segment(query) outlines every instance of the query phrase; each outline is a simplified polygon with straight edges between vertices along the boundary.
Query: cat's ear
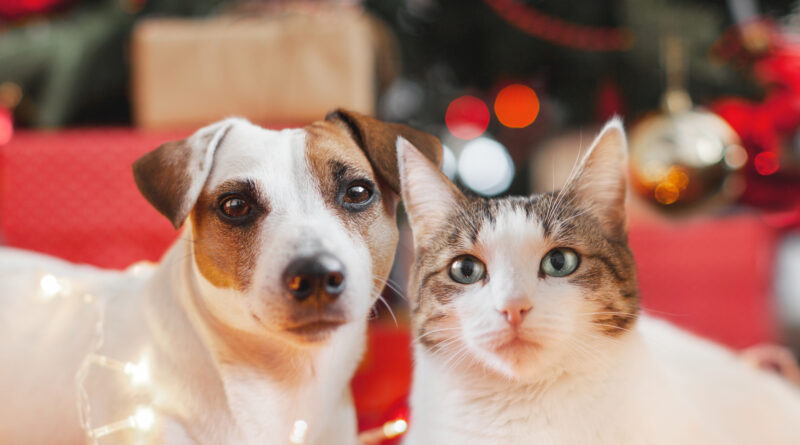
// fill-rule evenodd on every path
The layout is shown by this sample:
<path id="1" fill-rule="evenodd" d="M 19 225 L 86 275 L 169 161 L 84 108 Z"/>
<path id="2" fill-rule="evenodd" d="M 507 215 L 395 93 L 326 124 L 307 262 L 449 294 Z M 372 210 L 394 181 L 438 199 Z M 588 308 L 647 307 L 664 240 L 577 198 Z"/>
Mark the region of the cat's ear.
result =
<path id="1" fill-rule="evenodd" d="M 427 158 L 414 146 L 402 137 L 398 137 L 396 144 L 401 193 L 414 237 L 415 249 L 423 248 L 438 229 L 448 224 L 448 219 L 459 205 L 464 196 L 450 180 Z"/>
<path id="2" fill-rule="evenodd" d="M 587 208 L 600 222 L 607 234 L 616 237 L 623 237 L 627 230 L 625 205 L 626 207 L 628 167 L 628 153 L 627 142 L 622 122 L 619 118 L 615 117 L 607 123 L 592 144 L 588 152 L 584 158 L 574 180 L 570 186 L 579 204 Z"/>

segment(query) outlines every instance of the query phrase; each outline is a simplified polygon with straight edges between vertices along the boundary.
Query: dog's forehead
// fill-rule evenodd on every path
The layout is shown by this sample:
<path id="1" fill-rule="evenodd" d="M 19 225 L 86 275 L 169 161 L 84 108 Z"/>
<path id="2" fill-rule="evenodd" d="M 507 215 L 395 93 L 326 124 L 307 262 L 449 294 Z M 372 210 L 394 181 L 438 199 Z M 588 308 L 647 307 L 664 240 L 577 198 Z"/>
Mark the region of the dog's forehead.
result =
<path id="1" fill-rule="evenodd" d="M 372 168 L 365 154 L 352 137 L 349 131 L 338 125 L 328 121 L 318 121 L 304 128 L 306 136 L 307 155 L 311 163 L 320 165 L 332 161 L 344 161 L 351 166 L 372 173 Z"/>
<path id="2" fill-rule="evenodd" d="M 333 165 L 345 164 L 370 176 L 374 174 L 368 159 L 346 130 L 332 123 L 321 121 L 303 128 L 276 130 L 265 129 L 245 121 L 236 121 L 226 133 L 215 153 L 213 166 L 205 186 L 206 191 L 213 192 L 223 184 L 238 181 L 254 183 L 269 197 L 272 205 L 292 207 L 292 201 L 303 195 L 309 200 L 309 195 L 316 191 L 322 176 L 330 174 Z"/>
<path id="3" fill-rule="evenodd" d="M 305 134 L 301 129 L 271 130 L 262 128 L 245 121 L 237 121 L 232 125 L 223 138 L 215 153 L 213 166 L 206 185 L 206 189 L 213 189 L 225 182 L 233 180 L 246 180 L 275 174 L 292 168 L 304 155 L 304 148 Z"/>

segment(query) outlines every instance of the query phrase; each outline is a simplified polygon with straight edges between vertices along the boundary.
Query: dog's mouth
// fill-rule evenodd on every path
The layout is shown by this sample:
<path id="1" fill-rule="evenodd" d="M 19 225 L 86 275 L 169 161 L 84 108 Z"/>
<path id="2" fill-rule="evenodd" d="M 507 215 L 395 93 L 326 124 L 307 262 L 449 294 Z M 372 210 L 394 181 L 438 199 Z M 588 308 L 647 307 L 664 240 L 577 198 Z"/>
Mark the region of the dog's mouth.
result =
<path id="1" fill-rule="evenodd" d="M 338 328 L 347 323 L 346 319 L 342 317 L 313 317 L 299 322 L 286 327 L 285 331 L 298 337 L 307 342 L 317 342 L 326 340 Z"/>

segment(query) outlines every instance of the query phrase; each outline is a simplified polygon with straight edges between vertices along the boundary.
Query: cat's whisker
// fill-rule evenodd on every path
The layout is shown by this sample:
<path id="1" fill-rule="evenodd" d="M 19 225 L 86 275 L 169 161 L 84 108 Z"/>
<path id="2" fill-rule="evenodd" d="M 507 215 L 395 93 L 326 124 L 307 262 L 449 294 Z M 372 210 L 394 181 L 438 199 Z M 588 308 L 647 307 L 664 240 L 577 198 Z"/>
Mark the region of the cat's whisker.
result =
<path id="1" fill-rule="evenodd" d="M 403 299 L 409 301 L 407 297 L 401 289 L 401 287 L 398 283 L 394 283 L 391 279 L 384 279 L 381 277 L 374 275 L 372 279 L 382 284 L 391 290 Z"/>
<path id="2" fill-rule="evenodd" d="M 455 351 L 451 357 L 447 360 L 443 366 L 444 368 L 444 373 L 449 373 L 451 369 L 455 368 L 455 364 L 459 361 L 460 363 L 461 358 L 470 353 L 466 345 L 463 345 Z"/>
<path id="3" fill-rule="evenodd" d="M 432 334 L 441 332 L 450 331 L 456 331 L 462 329 L 459 327 L 449 327 L 447 328 L 442 328 L 426 332 L 412 340 L 414 342 L 416 342 L 425 337 Z"/>
<path id="4" fill-rule="evenodd" d="M 620 341 L 618 338 L 612 337 L 606 335 L 590 333 L 584 333 L 583 335 L 594 340 L 596 340 L 601 343 L 619 343 Z"/>
<path id="5" fill-rule="evenodd" d="M 398 323 L 394 313 L 391 307 L 382 295 L 378 294 L 377 295 L 377 300 L 381 302 L 387 309 L 395 325 L 395 327 L 398 327 Z"/>
<path id="6" fill-rule="evenodd" d="M 585 313 L 579 313 L 575 314 L 580 316 L 583 315 L 589 316 L 596 315 L 615 315 L 627 317 L 636 317 L 639 315 L 634 313 L 618 312 L 587 312 Z"/>
<path id="7" fill-rule="evenodd" d="M 436 349 L 441 350 L 448 347 L 453 344 L 458 342 L 461 338 L 461 337 L 457 335 L 455 336 L 448 337 L 435 343 L 434 346 Z"/>
<path id="8" fill-rule="evenodd" d="M 609 360 L 605 357 L 595 351 L 588 345 L 581 341 L 573 340 L 569 343 L 573 349 L 576 349 L 580 352 L 587 358 L 595 362 L 604 366 L 609 366 Z"/>
<path id="9" fill-rule="evenodd" d="M 585 339 L 572 338 L 567 343 L 582 350 L 585 354 L 589 356 L 595 360 L 603 363 L 607 362 L 607 358 L 595 350 L 597 345 L 589 344 Z M 587 334 L 586 337 L 601 341 L 605 340 L 600 337 L 594 336 L 594 334 Z"/>
<path id="10" fill-rule="evenodd" d="M 612 325 L 600 323 L 592 322 L 592 325 L 597 326 L 611 328 L 617 330 L 621 330 L 627 332 L 631 332 L 631 330 L 617 325 Z"/>
<path id="11" fill-rule="evenodd" d="M 467 360 L 471 359 L 471 354 L 469 354 L 469 350 L 465 347 L 459 358 L 452 364 L 453 369 L 458 368 L 458 366 L 464 361 L 465 357 Z"/>
<path id="12" fill-rule="evenodd" d="M 456 336 L 453 337 L 450 337 L 437 343 L 433 347 L 433 353 L 437 355 L 448 357 L 454 352 L 446 348 L 458 342 L 460 338 Z M 464 346 L 462 343 L 459 348 Z"/>
<path id="13" fill-rule="evenodd" d="M 593 211 L 593 206 L 589 206 L 588 208 L 582 211 L 567 218 L 563 219 L 559 221 L 562 225 L 576 218 Z"/>
<path id="14" fill-rule="evenodd" d="M 653 309 L 651 308 L 641 307 L 641 311 L 645 313 L 649 313 L 665 315 L 671 316 L 684 317 L 690 314 L 686 313 L 677 313 Z"/>

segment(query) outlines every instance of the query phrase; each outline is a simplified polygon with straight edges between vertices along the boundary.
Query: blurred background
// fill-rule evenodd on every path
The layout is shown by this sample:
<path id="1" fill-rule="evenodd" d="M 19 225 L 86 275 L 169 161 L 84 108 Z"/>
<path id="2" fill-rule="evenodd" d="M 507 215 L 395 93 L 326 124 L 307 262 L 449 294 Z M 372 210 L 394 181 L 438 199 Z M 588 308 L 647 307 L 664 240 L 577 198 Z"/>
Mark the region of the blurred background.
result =
<path id="1" fill-rule="evenodd" d="M 625 120 L 631 146 L 630 238 L 639 267 L 643 306 L 651 312 L 736 349 L 774 341 L 800 348 L 800 2 L 768 0 L 383 0 L 315 1 L 133 0 L 0 0 L 0 243 L 105 267 L 122 268 L 140 260 L 157 260 L 178 234 L 138 195 L 129 170 L 133 160 L 163 142 L 186 136 L 200 126 L 236 114 L 271 128 L 305 125 L 338 106 L 409 124 L 440 136 L 446 147 L 444 173 L 479 195 L 525 194 L 558 188 L 604 121 L 617 114 Z M 410 377 L 408 319 L 404 296 L 406 268 L 412 254 L 410 236 L 402 220 L 403 236 L 390 288 L 383 293 L 394 312 L 376 306 L 371 343 L 383 345 L 370 350 L 353 384 L 363 428 L 373 426 L 402 413 Z"/>

